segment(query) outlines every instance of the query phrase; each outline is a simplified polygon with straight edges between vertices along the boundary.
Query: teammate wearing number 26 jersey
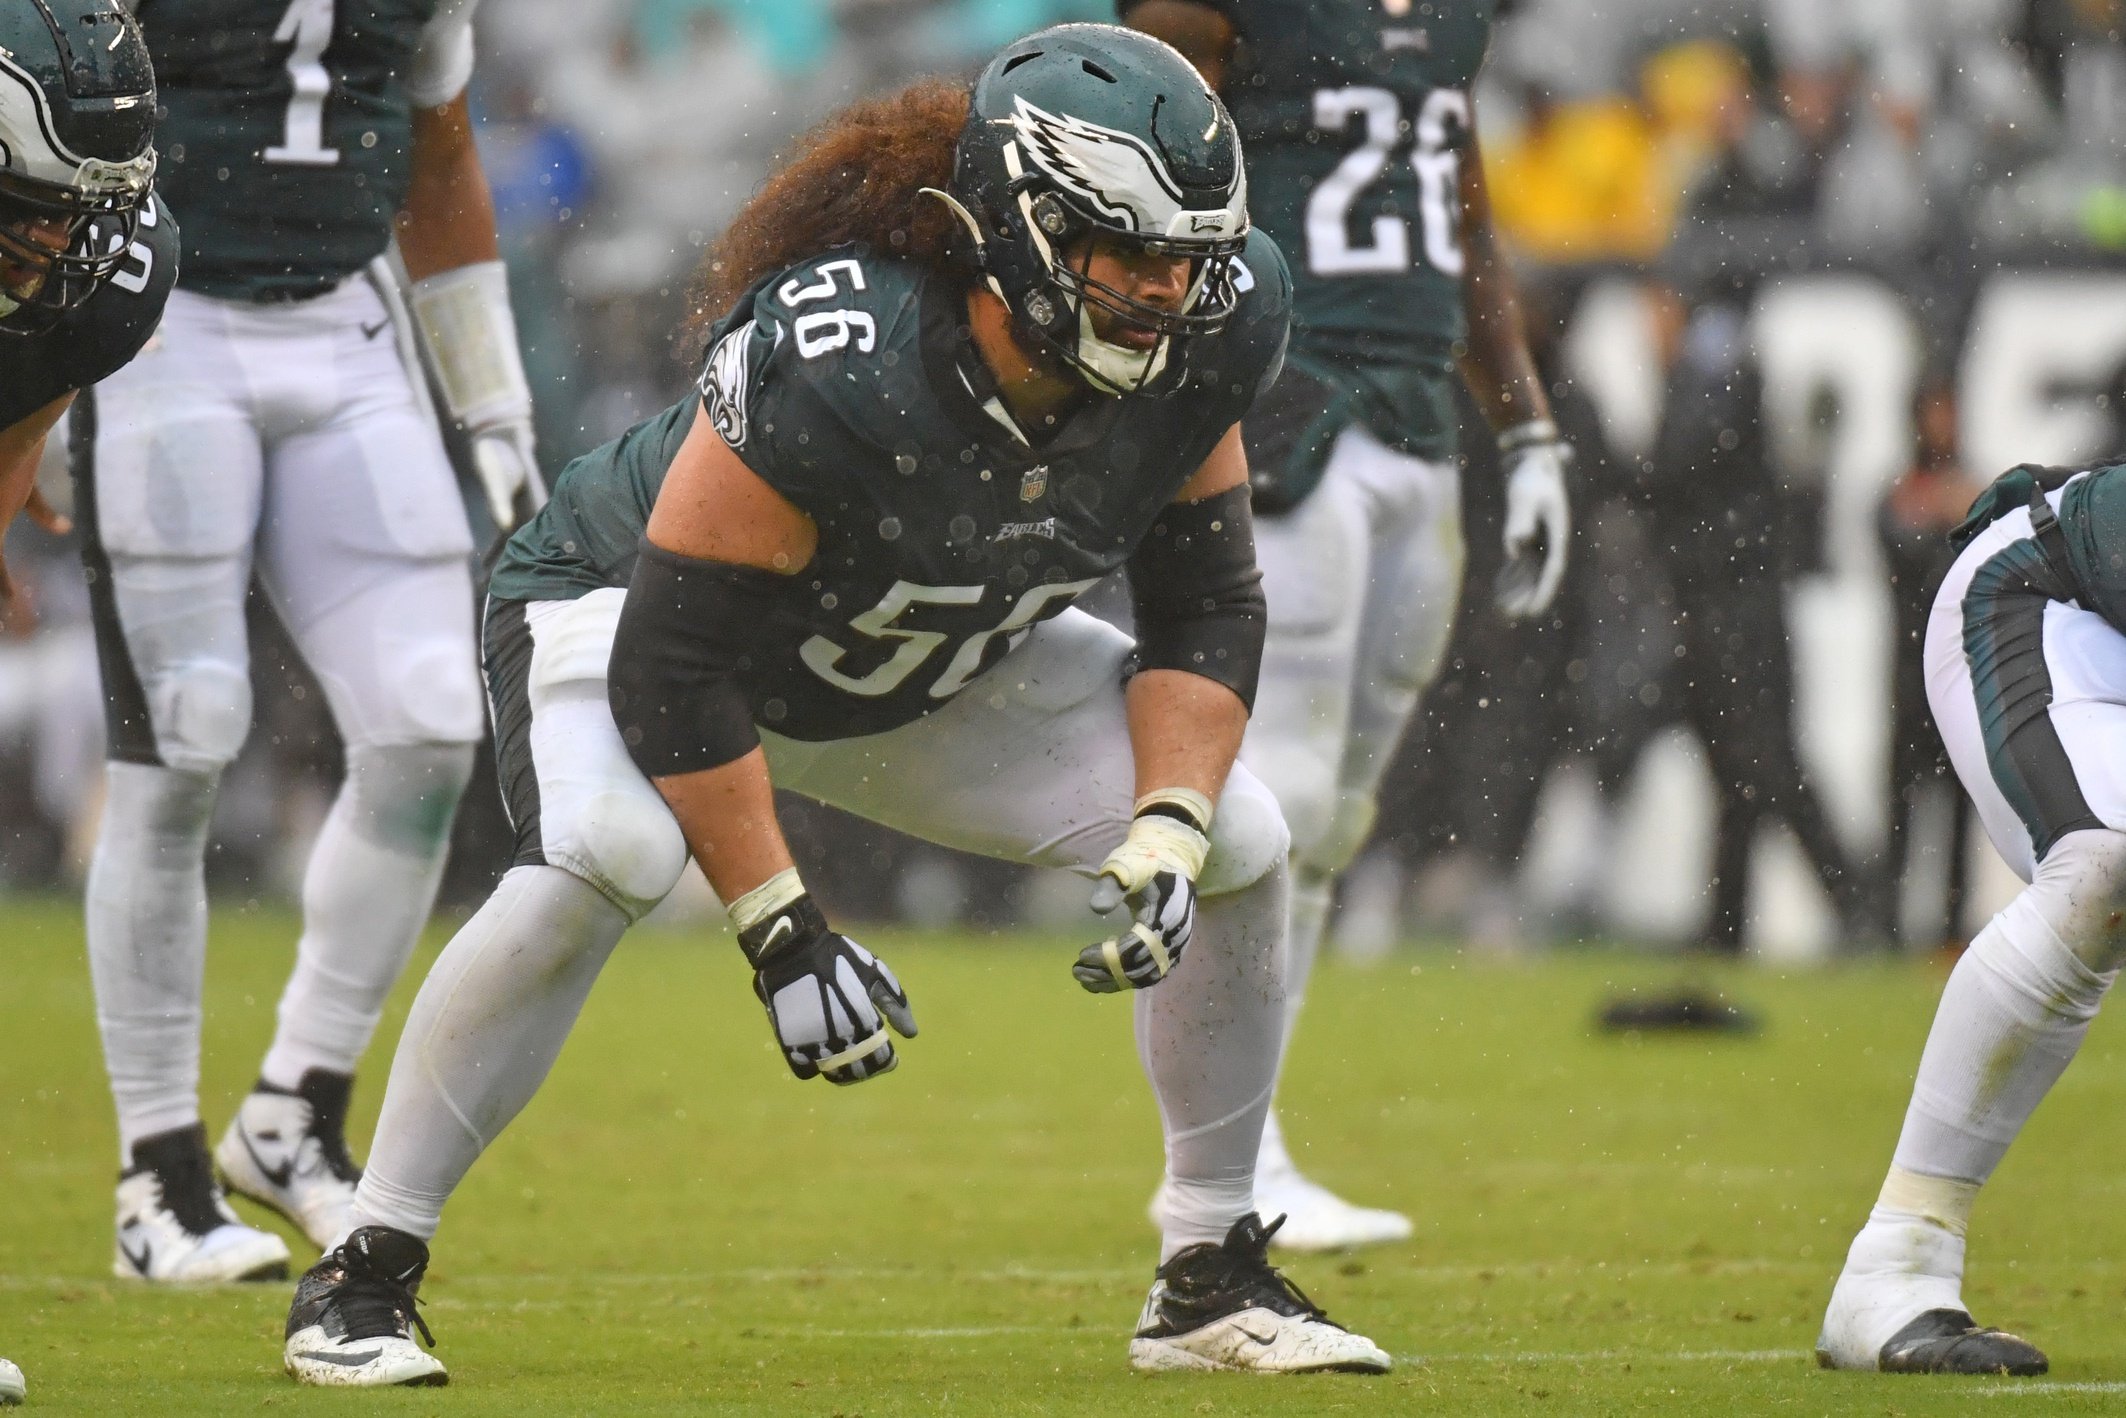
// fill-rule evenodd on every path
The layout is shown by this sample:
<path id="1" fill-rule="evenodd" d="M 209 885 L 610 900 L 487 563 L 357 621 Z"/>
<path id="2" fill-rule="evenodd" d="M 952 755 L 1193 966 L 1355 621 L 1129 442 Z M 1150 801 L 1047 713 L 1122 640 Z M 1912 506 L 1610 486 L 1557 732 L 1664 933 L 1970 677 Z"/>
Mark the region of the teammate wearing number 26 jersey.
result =
<path id="1" fill-rule="evenodd" d="M 1176 52 L 1128 30 L 1077 24 L 1007 46 L 971 90 L 931 81 L 832 119 L 756 197 L 711 254 L 702 305 L 715 317 L 698 394 L 566 470 L 547 509 L 515 537 L 494 580 L 486 649 L 504 786 L 520 845 L 513 870 L 440 957 L 404 1033 L 350 1236 L 298 1286 L 283 1361 L 316 1383 L 438 1382 L 441 1367 L 413 1344 L 407 1317 L 444 1200 L 541 1081 L 620 934 L 673 886 L 690 851 L 728 907 L 783 1057 L 796 1076 L 854 1085 L 897 1065 L 890 1029 L 915 1034 L 909 997 L 887 965 L 828 925 L 794 869 L 774 820 L 772 787 L 790 789 L 943 844 L 1091 876 L 1095 910 L 1123 910 L 1122 930 L 1080 952 L 1071 974 L 1093 993 L 1135 991 L 1140 1049 L 1162 1110 L 1175 1203 L 1129 1357 L 1138 1368 L 1380 1371 L 1388 1356 L 1330 1321 L 1270 1266 L 1251 1176 L 1281 1040 L 1286 831 L 1272 797 L 1235 761 L 1255 683 L 1263 624 L 1238 419 L 1277 370 L 1287 333 L 1290 281 L 1274 243 L 1248 231 L 1240 148 L 1222 105 Z M 1110 570 L 1126 567 L 1139 606 L 1137 643 L 1069 604 Z"/>
<path id="2" fill-rule="evenodd" d="M 1523 340 L 1517 302 L 1490 226 L 1470 92 L 1490 39 L 1492 0 L 1117 0 L 1124 21 L 1174 42 L 1224 95 L 1249 149 L 1252 212 L 1293 261 L 1295 326 L 1286 376 L 1245 422 L 1270 622 L 1260 697 L 1243 755 L 1282 802 L 1295 841 L 1290 999 L 1296 1017 L 1338 875 L 1355 859 L 1372 830 L 1378 787 L 1406 725 L 1443 660 L 1462 585 L 1463 548 L 1451 385 L 1457 360 L 1497 433 L 1507 475 L 1506 566 L 1497 589 L 1500 610 L 1517 618 L 1546 612 L 1563 570 L 1568 524 L 1563 449 Z M 1288 1215 L 1279 1243 L 1300 1249 L 1330 1249 L 1407 1237 L 1411 1223 L 1398 1213 L 1353 1206 L 1299 1173 L 1271 1117 L 1257 1188 L 1264 1212 Z"/>
<path id="3" fill-rule="evenodd" d="M 470 0 L 143 0 L 136 9 L 158 75 L 163 186 L 184 225 L 182 273 L 147 352 L 81 396 L 73 408 L 73 466 L 108 715 L 108 795 L 88 881 L 87 936 L 99 1018 L 119 1122 L 116 1273 L 156 1283 L 243 1279 L 284 1274 L 288 1250 L 276 1234 L 240 1223 L 215 1180 L 284 1214 L 321 1247 L 339 1232 L 358 1172 L 342 1134 L 353 1072 L 431 905 L 457 800 L 482 731 L 467 520 L 427 395 L 415 385 L 412 325 L 425 328 L 449 414 L 463 422 L 485 473 L 529 468 L 528 405 L 501 281 L 493 219 L 464 104 L 471 57 Z M 244 606 L 255 573 L 320 685 L 346 748 L 346 775 L 308 863 L 296 964 L 258 1080 L 210 1158 L 197 1095 L 206 921 L 202 860 L 219 777 L 244 742 L 251 716 Z M 370 269 L 392 241 L 396 222 L 414 317 L 403 322 L 400 290 Z"/>

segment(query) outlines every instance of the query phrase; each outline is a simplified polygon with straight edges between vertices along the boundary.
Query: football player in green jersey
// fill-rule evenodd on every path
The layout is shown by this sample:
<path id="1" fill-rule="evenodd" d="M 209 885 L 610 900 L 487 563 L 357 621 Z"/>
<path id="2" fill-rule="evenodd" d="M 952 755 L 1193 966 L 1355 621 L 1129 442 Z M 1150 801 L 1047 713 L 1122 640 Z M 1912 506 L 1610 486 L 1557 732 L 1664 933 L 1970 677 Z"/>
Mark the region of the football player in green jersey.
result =
<path id="1" fill-rule="evenodd" d="M 351 1233 L 297 1287 L 283 1361 L 300 1380 L 330 1385 L 441 1382 L 442 1366 L 412 1341 L 414 1298 L 443 1205 L 482 1150 L 534 1094 L 623 930 L 672 888 L 690 851 L 726 903 L 784 1058 L 795 1075 L 850 1085 L 896 1067 L 890 1029 L 915 1034 L 908 996 L 883 962 L 829 926 L 792 865 L 772 812 L 771 785 L 797 791 L 940 843 L 1089 876 L 1095 909 L 1126 912 L 1122 930 L 1081 952 L 1071 973 L 1094 993 L 1134 991 L 1140 1052 L 1161 1108 L 1174 1203 L 1129 1359 L 1140 1369 L 1386 1370 L 1387 1354 L 1330 1321 L 1271 1266 L 1251 1178 L 1280 1048 L 1286 835 L 1274 798 L 1235 760 L 1253 691 L 1263 625 L 1238 419 L 1278 368 L 1288 328 L 1289 279 L 1275 244 L 1248 230 L 1239 146 L 1225 110 L 1178 53 L 1126 29 L 1078 24 L 1009 45 L 968 91 L 934 81 L 841 115 L 762 190 L 711 254 L 704 315 L 714 322 L 699 394 L 569 467 L 546 510 L 514 538 L 494 581 L 486 647 L 504 783 L 520 842 L 514 868 L 440 957 L 403 1034 Z M 1123 566 L 1137 598 L 1136 644 L 1070 602 Z"/>
<path id="2" fill-rule="evenodd" d="M 1173 42 L 1225 97 L 1247 146 L 1254 217 L 1293 258 L 1294 329 L 1285 377 L 1245 422 L 1270 623 L 1259 700 L 1242 756 L 1279 797 L 1294 837 L 1289 1003 L 1295 1023 L 1338 875 L 1354 860 L 1373 828 L 1379 783 L 1423 691 L 1440 670 L 1461 589 L 1463 550 L 1451 386 L 1458 364 L 1497 435 L 1506 477 L 1505 564 L 1495 591 L 1502 611 L 1518 618 L 1545 613 L 1562 577 L 1569 525 L 1564 448 L 1525 342 L 1514 286 L 1490 224 L 1469 91 L 1489 42 L 1492 0 L 1117 0 L 1124 21 Z M 1408 1237 L 1406 1216 L 1351 1204 L 1298 1171 L 1273 1114 L 1265 1131 L 1257 1194 L 1264 1215 L 1286 1215 L 1277 1243 L 1297 1249 L 1335 1249 Z"/>
<path id="3" fill-rule="evenodd" d="M 108 795 L 87 885 L 87 943 L 120 1133 L 116 1273 L 158 1283 L 283 1275 L 288 1251 L 276 1234 L 239 1224 L 213 1177 L 291 1218 L 320 1246 L 340 1231 L 358 1173 L 342 1133 L 353 1074 L 437 890 L 450 823 L 482 732 L 467 518 L 414 362 L 412 325 L 425 329 L 450 413 L 465 424 L 501 516 L 530 477 L 529 407 L 464 93 L 471 63 L 470 0 L 146 0 L 137 8 L 159 82 L 162 190 L 183 221 L 183 267 L 151 348 L 74 404 L 74 470 L 108 715 Z M 252 716 L 243 606 L 255 572 L 319 682 L 345 745 L 346 776 L 307 866 L 298 956 L 258 1080 L 210 1160 L 197 1094 L 206 920 L 203 859 L 219 776 L 244 742 Z M 401 327 L 399 292 L 371 272 L 396 224 L 414 315 Z"/>
<path id="4" fill-rule="evenodd" d="M 0 8 L 0 539 L 19 512 L 58 533 L 69 527 L 36 490 L 36 474 L 48 436 L 81 388 L 131 360 L 151 335 L 170 290 L 176 267 L 176 227 L 153 197 L 154 80 L 147 48 L 130 16 L 101 0 L 17 0 Z M 27 1381 L 17 1364 L 0 1357 L 0 1407 L 24 1402 Z M 0 597 L 16 593 L 0 555 Z"/>
<path id="5" fill-rule="evenodd" d="M 98 0 L 26 0 L 0 10 L 0 538 L 20 511 L 55 532 L 67 526 L 36 489 L 35 478 L 46 440 L 80 389 L 127 363 L 151 336 L 175 277 L 177 233 L 166 211 L 149 193 L 155 170 L 153 73 L 146 45 L 126 13 Z M 0 556 L 0 596 L 13 593 Z"/>
<path id="6" fill-rule="evenodd" d="M 1924 643 L 1928 700 L 1952 762 L 1995 848 L 2028 885 L 1974 938 L 1944 989 L 1886 1180 L 1838 1278 L 1816 1345 L 1825 1367 L 1907 1373 L 2043 1374 L 2047 1357 L 2024 1339 L 1976 1323 L 1961 1298 L 1967 1227 L 1977 1195 L 2045 1095 L 2069 1065 L 2126 959 L 2126 556 L 2126 462 L 2091 468 L 2018 467 L 1983 493 L 1954 538 L 1963 548 L 1936 595 Z"/>

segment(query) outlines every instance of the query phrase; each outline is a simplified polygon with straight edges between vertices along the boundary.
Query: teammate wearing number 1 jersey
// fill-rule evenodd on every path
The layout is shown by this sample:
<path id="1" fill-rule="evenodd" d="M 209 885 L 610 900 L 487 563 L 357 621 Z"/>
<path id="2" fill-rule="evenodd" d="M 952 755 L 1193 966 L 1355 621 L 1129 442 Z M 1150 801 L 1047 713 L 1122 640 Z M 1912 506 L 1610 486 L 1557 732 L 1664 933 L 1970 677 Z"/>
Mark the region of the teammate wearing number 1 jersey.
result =
<path id="1" fill-rule="evenodd" d="M 352 1231 L 297 1287 L 283 1355 L 291 1374 L 321 1384 L 440 1383 L 443 1367 L 413 1343 L 415 1295 L 445 1200 L 542 1081 L 621 933 L 672 888 L 690 851 L 727 905 L 784 1059 L 796 1076 L 853 1085 L 897 1065 L 888 1027 L 914 1035 L 910 998 L 884 963 L 829 926 L 792 865 L 775 823 L 770 786 L 793 790 L 939 843 L 1092 877 L 1096 910 L 1126 909 L 1120 932 L 1081 951 L 1071 973 L 1093 993 L 1135 992 L 1138 1043 L 1165 1125 L 1173 1205 L 1129 1359 L 1139 1368 L 1381 1371 L 1388 1355 L 1325 1317 L 1269 1264 L 1251 1178 L 1281 1037 L 1286 832 L 1272 796 L 1235 760 L 1255 683 L 1262 619 L 1238 419 L 1277 370 L 1288 327 L 1289 280 L 1275 244 L 1248 229 L 1240 148 L 1225 110 L 1178 53 L 1114 26 L 1069 25 L 1007 46 L 968 91 L 932 81 L 835 118 L 756 197 L 710 257 L 704 315 L 715 322 L 698 394 L 572 465 L 496 570 L 486 644 L 503 782 L 520 843 L 512 871 L 436 962 L 402 1036 Z M 1126 568 L 1137 601 L 1137 642 L 1070 605 L 1111 570 Z M 866 1174 L 852 1155 L 846 1177 L 813 1180 L 861 1193 Z M 1042 1048 L 1042 1020 L 1026 1019 L 1024 1049 Z"/>
<path id="2" fill-rule="evenodd" d="M 1269 622 L 1260 696 L 1243 757 L 1280 798 L 1294 838 L 1289 999 L 1295 1022 L 1338 877 L 1356 857 L 1373 828 L 1378 787 L 1421 694 L 1440 670 L 1461 590 L 1463 546 L 1451 383 L 1458 363 L 1496 433 L 1506 477 L 1505 565 L 1496 588 L 1499 608 L 1511 618 L 1544 615 L 1562 578 L 1569 522 L 1564 470 L 1568 460 L 1524 340 L 1517 298 L 1491 226 L 1477 149 L 1470 88 L 1490 40 L 1492 0 L 1117 0 L 1124 22 L 1167 39 L 1191 59 L 1227 101 L 1249 150 L 1252 212 L 1293 261 L 1295 296 L 1292 344 L 1284 379 L 1245 421 Z M 1278 1243 L 1297 1249 L 1335 1249 L 1408 1237 L 1406 1216 L 1351 1204 L 1299 1172 L 1272 1114 L 1257 1179 L 1262 1212 L 1287 1216 Z"/>
<path id="3" fill-rule="evenodd" d="M 471 63 L 469 0 L 144 0 L 137 9 L 160 83 L 161 187 L 184 224 L 182 273 L 150 349 L 74 404 L 74 473 L 108 718 L 108 797 L 87 885 L 87 939 L 105 1052 L 119 1119 L 116 1273 L 158 1283 L 283 1275 L 289 1253 L 278 1235 L 240 1223 L 214 1179 L 288 1216 L 320 1246 L 340 1230 L 358 1173 L 342 1134 L 354 1070 L 433 900 L 453 813 L 482 731 L 466 517 L 427 396 L 417 389 L 398 290 L 370 270 L 397 231 L 416 322 L 427 330 L 440 385 L 503 512 L 529 472 L 529 408 L 497 258 L 491 204 L 470 135 L 464 93 Z M 197 1096 L 206 926 L 203 857 L 219 777 L 248 734 L 251 711 L 243 604 L 255 573 L 319 682 L 345 745 L 346 776 L 307 866 L 297 960 L 257 1082 L 210 1159 Z"/>

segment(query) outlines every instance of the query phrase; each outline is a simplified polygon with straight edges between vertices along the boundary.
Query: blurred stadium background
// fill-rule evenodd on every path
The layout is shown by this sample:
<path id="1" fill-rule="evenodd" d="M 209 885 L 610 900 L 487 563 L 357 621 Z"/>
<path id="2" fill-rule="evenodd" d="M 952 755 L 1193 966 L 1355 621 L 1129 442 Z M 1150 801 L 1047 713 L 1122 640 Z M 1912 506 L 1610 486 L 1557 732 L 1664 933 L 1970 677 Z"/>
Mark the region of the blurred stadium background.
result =
<path id="1" fill-rule="evenodd" d="M 1063 983 L 1084 886 L 1014 874 L 789 805 L 821 893 L 905 974 L 926 1025 L 901 1075 L 878 1091 L 788 1090 L 733 951 L 700 951 L 704 888 L 619 952 L 549 1090 L 469 1181 L 431 1297 L 464 1411 L 1145 1413 L 1393 1411 L 1806 1412 L 2099 1412 L 2118 1402 L 2122 1027 L 2103 1023 L 1987 1196 L 1987 1256 L 1967 1293 L 1991 1321 L 2041 1333 L 2062 1359 L 2051 1385 L 1900 1388 L 1812 1372 L 1807 1352 L 1843 1239 L 1875 1186 L 1933 1004 L 1930 966 L 1695 971 L 1771 1021 L 1756 1042 L 1591 1037 L 1591 1003 L 1677 972 L 1617 950 L 1480 959 L 1590 941 L 1653 949 L 1740 939 L 1780 963 L 1959 940 L 2007 895 L 2007 874 L 1965 821 L 1910 690 L 1908 625 L 1967 492 L 2014 462 L 2079 460 L 2126 444 L 2126 4 L 2119 0 L 1526 0 L 1505 10 L 1478 104 L 1498 219 L 1523 258 L 1535 329 L 1580 451 L 1574 569 L 1554 623 L 1514 630 L 1488 611 L 1499 511 L 1488 467 L 1468 476 L 1470 583 L 1450 665 L 1395 773 L 1375 852 L 1348 882 L 1337 935 L 1347 955 L 1381 957 L 1419 938 L 1460 944 L 1318 984 L 1287 1110 L 1322 1177 L 1419 1218 L 1409 1248 L 1297 1266 L 1303 1284 L 1415 1362 L 1379 1386 L 1143 1384 L 1123 1370 L 1118 1336 L 1141 1298 L 1157 1124 L 1122 1042 L 1126 1016 Z M 1096 0 L 482 0 L 474 94 L 549 471 L 671 400 L 691 376 L 672 344 L 687 272 L 791 137 L 844 102 L 932 70 L 969 71 L 1002 41 L 1047 22 L 1112 14 Z M 75 548 L 20 525 L 8 553 L 33 590 L 0 624 L 0 1037 L 1 1153 L 0 1340 L 53 1412 L 225 1413 L 288 1401 L 275 1374 L 284 1290 L 135 1291 L 95 1277 L 107 1252 L 109 1127 L 80 940 L 79 884 L 99 805 L 102 713 Z M 259 608 L 257 731 L 220 795 L 205 1080 L 210 1118 L 247 1087 L 294 934 L 288 909 L 338 765 L 322 704 Z M 476 904 L 507 855 L 491 779 L 467 793 L 444 913 Z M 1887 886 L 1841 921 L 1810 863 L 1825 834 Z M 1743 906 L 1710 887 L 1721 850 L 1754 858 Z M 380 1033 L 389 1042 L 448 922 L 431 931 Z M 368 1137 L 384 1064 L 373 1052 L 351 1131 Z M 1038 1015 L 1054 1030 L 1028 1050 L 1014 1021 Z M 1725 726 L 1718 767 L 1690 723 Z"/>
<path id="2" fill-rule="evenodd" d="M 1396 771 L 1376 848 L 1348 883 L 1336 936 L 1361 955 L 1424 934 L 1505 950 L 1586 939 L 1732 943 L 1793 960 L 1897 941 L 1916 951 L 1957 938 L 2004 899 L 2009 884 L 1937 767 L 1923 706 L 1895 705 L 1901 605 L 1923 604 L 1946 507 L 2013 462 L 2084 459 L 2126 440 L 2126 5 L 2112 0 L 1525 0 L 1506 5 L 1477 105 L 1498 218 L 1524 262 L 1537 337 L 1570 404 L 1578 444 L 1578 544 L 1561 614 L 1539 631 L 1508 630 L 1487 609 L 1498 507 L 1482 457 L 1469 476 L 1470 590 L 1451 663 Z M 547 473 L 672 399 L 690 375 L 671 340 L 686 274 L 789 138 L 846 101 L 930 71 L 969 71 L 1003 40 L 1051 21 L 1112 17 L 1099 0 L 484 0 L 474 101 L 527 351 Z M 99 803 L 101 725 L 85 598 L 71 548 L 20 525 L 9 553 L 34 587 L 0 635 L 0 891 L 74 893 Z M 337 765 L 330 727 L 292 655 L 258 654 L 258 733 L 223 789 L 210 872 L 231 899 L 290 899 Z M 845 917 L 990 927 L 1078 918 L 1081 888 L 1010 874 L 795 808 L 807 852 L 837 854 L 826 888 Z M 1839 845 L 1883 882 L 1869 912 L 1835 916 L 1801 842 L 1773 822 L 1811 815 L 1784 774 L 1790 745 Z M 447 903 L 476 902 L 504 859 L 492 788 L 468 794 Z M 1711 684 L 1732 687 L 1721 721 L 1754 728 L 1734 762 L 1713 766 L 1689 727 Z M 1753 859 L 1746 911 L 1708 889 L 1722 844 Z M 47 486 L 66 491 L 56 440 Z"/>

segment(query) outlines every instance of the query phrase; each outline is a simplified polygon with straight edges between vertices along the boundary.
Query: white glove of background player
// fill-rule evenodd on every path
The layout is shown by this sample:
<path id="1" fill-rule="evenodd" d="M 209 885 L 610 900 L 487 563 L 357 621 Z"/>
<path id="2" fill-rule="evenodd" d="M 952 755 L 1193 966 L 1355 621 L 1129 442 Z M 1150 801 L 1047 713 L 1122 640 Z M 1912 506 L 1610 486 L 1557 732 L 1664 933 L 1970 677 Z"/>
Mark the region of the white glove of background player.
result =
<path id="1" fill-rule="evenodd" d="M 1572 453 L 1549 420 L 1535 420 L 1505 431 L 1498 440 L 1505 477 L 1504 561 L 1495 584 L 1495 603 L 1508 618 L 1527 618 L 1549 610 L 1564 573 L 1570 528 L 1570 509 L 1564 474 Z"/>
<path id="2" fill-rule="evenodd" d="M 471 432 L 470 445 L 474 466 L 498 529 L 505 534 L 545 503 L 546 491 L 536 461 L 532 420 L 528 408 L 521 418 L 511 418 Z"/>
<path id="3" fill-rule="evenodd" d="M 1213 808 L 1206 796 L 1187 789 L 1165 789 L 1140 798 L 1128 837 L 1103 861 L 1091 899 L 1092 910 L 1104 915 L 1127 902 L 1135 915 L 1128 932 L 1084 948 L 1073 967 L 1074 976 L 1088 992 L 1105 993 L 1154 986 L 1174 968 L 1191 939 L 1195 920 L 1195 886 L 1208 852 L 1207 828 Z"/>
<path id="4" fill-rule="evenodd" d="M 730 909 L 734 920 L 742 920 L 739 942 L 755 971 L 754 985 L 792 1072 L 801 1080 L 821 1076 L 838 1085 L 853 1084 L 894 1069 L 898 1060 L 881 1015 L 904 1037 L 915 1037 L 917 1028 L 907 996 L 894 973 L 861 945 L 829 929 L 822 913 L 798 881 L 793 868 L 742 898 Z"/>
<path id="5" fill-rule="evenodd" d="M 520 355 L 504 267 L 499 261 L 486 261 L 440 271 L 412 284 L 408 301 L 432 357 L 449 414 L 466 428 L 476 471 L 498 529 L 506 534 L 546 500 L 534 455 L 531 398 Z"/>

